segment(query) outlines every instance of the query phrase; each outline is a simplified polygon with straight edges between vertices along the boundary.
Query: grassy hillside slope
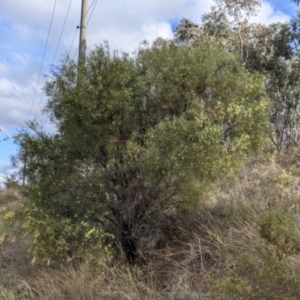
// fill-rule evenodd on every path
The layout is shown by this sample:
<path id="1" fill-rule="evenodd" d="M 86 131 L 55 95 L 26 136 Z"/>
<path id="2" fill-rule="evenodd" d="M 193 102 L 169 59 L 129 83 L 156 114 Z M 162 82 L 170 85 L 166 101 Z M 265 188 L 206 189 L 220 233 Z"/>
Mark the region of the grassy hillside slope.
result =
<path id="1" fill-rule="evenodd" d="M 116 258 L 96 268 L 81 262 L 74 262 L 62 265 L 47 266 L 31 265 L 29 251 L 31 236 L 24 237 L 17 221 L 9 225 L 8 217 L 25 199 L 19 192 L 12 190 L 0 191 L 0 207 L 6 219 L 1 222 L 1 229 L 10 233 L 6 236 L 2 235 L 2 243 L 0 247 L 0 299 L 51 299 L 55 300 L 70 299 L 128 299 L 133 300 L 176 299 L 180 300 L 213 299 L 229 300 L 236 299 L 300 299 L 300 173 L 300 158 L 299 149 L 293 149 L 286 155 L 261 155 L 252 160 L 229 180 L 217 182 L 210 194 L 199 200 L 203 204 L 197 211 L 176 213 L 176 221 L 179 226 L 175 234 L 170 227 L 170 240 L 163 249 L 150 251 L 144 254 L 144 260 L 133 266 L 128 265 L 124 257 Z"/>

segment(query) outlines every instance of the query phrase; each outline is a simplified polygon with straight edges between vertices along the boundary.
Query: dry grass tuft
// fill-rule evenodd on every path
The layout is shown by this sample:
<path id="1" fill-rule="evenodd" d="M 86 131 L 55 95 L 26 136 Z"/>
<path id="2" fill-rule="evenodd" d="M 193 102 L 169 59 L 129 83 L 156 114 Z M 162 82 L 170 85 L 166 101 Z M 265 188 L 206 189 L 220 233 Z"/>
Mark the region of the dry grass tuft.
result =
<path id="1" fill-rule="evenodd" d="M 16 206 L 21 199 L 21 197 L 17 191 L 12 189 L 8 189 L 6 190 L 0 190 L 0 206 L 12 207 Z"/>
<path id="2" fill-rule="evenodd" d="M 224 300 L 289 299 L 300 299 L 300 253 L 278 253 L 281 248 L 271 243 L 260 235 L 259 221 L 271 211 L 278 211 L 294 218 L 296 231 L 300 229 L 300 215 L 299 211 L 300 197 L 300 171 L 298 160 L 298 152 L 294 149 L 292 154 L 284 156 L 273 155 L 258 157 L 243 168 L 229 180 L 221 180 L 215 184 L 212 193 L 205 198 L 206 206 L 198 211 L 181 213 L 176 216 L 177 231 L 172 233 L 164 248 L 143 253 L 143 261 L 134 266 L 129 266 L 120 259 L 98 268 L 81 263 L 62 266 L 54 268 L 30 265 L 27 249 L 30 241 L 16 236 L 6 240 L 9 245 L 8 250 L 13 251 L 8 261 L 1 261 L 0 278 L 0 299 L 71 299 L 110 299 L 177 300 L 220 299 Z M 3 205 L 11 202 L 6 200 L 0 201 Z M 7 195 L 14 195 L 13 191 L 6 191 Z"/>

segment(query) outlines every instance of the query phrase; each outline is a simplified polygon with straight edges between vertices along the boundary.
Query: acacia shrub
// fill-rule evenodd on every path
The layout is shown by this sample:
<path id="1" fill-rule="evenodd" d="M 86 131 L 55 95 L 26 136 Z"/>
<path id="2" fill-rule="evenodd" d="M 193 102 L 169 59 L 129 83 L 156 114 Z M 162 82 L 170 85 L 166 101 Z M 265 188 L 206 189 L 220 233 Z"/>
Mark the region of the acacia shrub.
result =
<path id="1" fill-rule="evenodd" d="M 171 232 L 176 232 L 175 213 L 183 209 L 195 209 L 199 204 L 199 195 L 207 190 L 212 182 L 218 177 L 230 174 L 254 152 L 259 150 L 265 143 L 268 129 L 268 103 L 261 75 L 248 73 L 236 58 L 226 53 L 217 45 L 208 42 L 194 47 L 180 47 L 173 42 L 160 39 L 150 46 L 143 45 L 134 57 L 112 53 L 108 47 L 99 47 L 91 53 L 78 78 L 78 67 L 72 62 L 66 62 L 60 66 L 45 87 L 49 98 L 46 109 L 58 130 L 55 136 L 48 135 L 35 124 L 29 124 L 31 131 L 19 135 L 20 153 L 27 153 L 28 157 L 25 163 L 28 182 L 29 203 L 41 213 L 32 214 L 28 209 L 24 229 L 35 236 L 33 248 L 39 254 L 37 259 L 42 260 L 76 257 L 81 255 L 79 250 L 89 246 L 90 240 L 85 238 L 91 230 L 103 233 L 103 238 L 99 238 L 99 243 L 107 243 L 124 252 L 127 260 L 132 263 L 141 257 L 147 249 L 163 247 Z M 54 238 L 50 241 L 64 241 L 63 250 L 53 256 L 55 244 L 49 245 L 49 232 Z M 78 247 L 72 247 L 75 238 Z M 74 235 L 77 229 L 82 233 Z"/>

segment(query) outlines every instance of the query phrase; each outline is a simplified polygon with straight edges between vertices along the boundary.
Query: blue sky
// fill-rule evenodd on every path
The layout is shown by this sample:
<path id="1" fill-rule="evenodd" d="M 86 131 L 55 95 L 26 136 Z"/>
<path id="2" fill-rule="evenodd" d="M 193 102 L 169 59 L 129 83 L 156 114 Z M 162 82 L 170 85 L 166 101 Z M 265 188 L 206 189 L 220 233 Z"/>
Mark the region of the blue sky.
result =
<path id="1" fill-rule="evenodd" d="M 49 74 L 50 66 L 53 61 L 56 65 L 70 49 L 70 58 L 75 56 L 78 43 L 78 32 L 76 28 L 79 23 L 81 0 L 0 0 L 0 130 L 0 141 L 8 136 L 9 140 L 0 142 L 0 184 L 2 176 L 11 174 L 13 170 L 10 166 L 10 158 L 17 150 L 11 138 L 18 129 L 25 126 L 25 121 L 33 117 L 44 124 L 45 128 L 50 130 L 51 126 L 46 116 L 41 114 L 40 110 L 46 103 L 47 99 L 43 94 L 42 90 L 45 80 L 45 75 Z M 209 11 L 214 0 L 120 0 L 116 1 L 98 0 L 89 0 L 90 5 L 94 3 L 95 7 L 88 26 L 88 49 L 92 50 L 96 44 L 108 41 L 112 49 L 119 49 L 130 52 L 134 51 L 142 40 L 154 41 L 157 37 L 169 38 L 173 37 L 172 27 L 183 17 L 190 18 L 200 23 L 201 15 Z M 296 13 L 296 6 L 290 1 L 270 0 L 262 2 L 261 11 L 254 21 L 267 24 L 278 21 L 286 21 Z M 56 2 L 55 11 L 42 68 L 41 65 L 53 8 Z M 65 20 L 65 26 L 60 43 L 57 43 Z M 74 43 L 71 48 L 73 37 L 75 36 Z M 66 19 L 66 14 L 70 6 L 69 13 Z M 57 55 L 53 57 L 57 47 Z M 40 68 L 42 73 L 39 78 Z"/>

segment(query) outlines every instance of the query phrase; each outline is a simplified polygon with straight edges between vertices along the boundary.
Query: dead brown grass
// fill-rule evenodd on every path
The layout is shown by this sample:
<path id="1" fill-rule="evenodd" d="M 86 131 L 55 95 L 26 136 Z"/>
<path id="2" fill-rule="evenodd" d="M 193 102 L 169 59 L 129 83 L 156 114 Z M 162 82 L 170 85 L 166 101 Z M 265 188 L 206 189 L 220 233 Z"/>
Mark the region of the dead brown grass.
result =
<path id="1" fill-rule="evenodd" d="M 8 190 L 0 190 L 0 206 L 14 207 L 17 205 L 21 198 L 20 194 L 15 190 L 11 189 L 6 189 Z"/>
<path id="2" fill-rule="evenodd" d="M 163 249 L 150 251 L 143 253 L 144 261 L 134 266 L 130 266 L 119 260 L 106 264 L 98 268 L 84 264 L 72 264 L 54 268 L 31 265 L 27 251 L 29 240 L 10 240 L 10 250 L 14 253 L 9 261 L 1 262 L 0 277 L 0 299 L 122 299 L 140 299 L 155 300 L 166 299 L 175 300 L 220 299 L 224 300 L 239 299 L 253 300 L 260 299 L 300 299 L 300 254 L 287 255 L 280 261 L 276 254 L 276 248 L 260 237 L 258 227 L 257 219 L 272 209 L 290 212 L 295 218 L 295 226 L 300 230 L 300 195 L 298 155 L 296 150 L 288 156 L 269 155 L 256 158 L 243 168 L 230 180 L 221 180 L 215 184 L 212 193 L 200 201 L 207 203 L 201 210 L 177 215 L 178 232 L 170 240 Z M 5 199 L 1 203 L 11 203 Z M 14 195 L 11 191 L 6 195 Z"/>
<path id="3" fill-rule="evenodd" d="M 96 272 L 88 265 L 82 264 L 79 266 L 66 267 L 61 270 L 44 271 L 39 274 L 39 278 L 34 278 L 29 281 L 31 291 L 37 299 L 57 300 L 68 299 L 121 299 L 143 299 L 147 296 L 157 299 L 157 293 L 151 288 L 151 284 L 146 284 L 145 278 L 141 277 L 142 273 L 136 268 L 131 269 L 127 266 L 119 265 L 109 267 L 104 265 L 101 269 Z"/>

